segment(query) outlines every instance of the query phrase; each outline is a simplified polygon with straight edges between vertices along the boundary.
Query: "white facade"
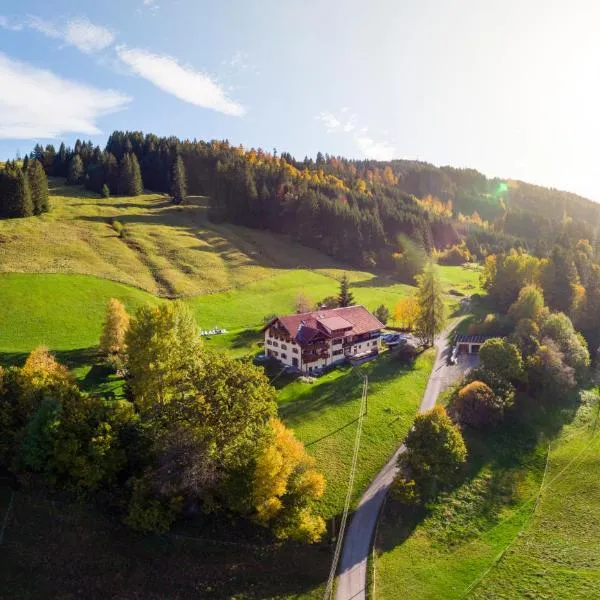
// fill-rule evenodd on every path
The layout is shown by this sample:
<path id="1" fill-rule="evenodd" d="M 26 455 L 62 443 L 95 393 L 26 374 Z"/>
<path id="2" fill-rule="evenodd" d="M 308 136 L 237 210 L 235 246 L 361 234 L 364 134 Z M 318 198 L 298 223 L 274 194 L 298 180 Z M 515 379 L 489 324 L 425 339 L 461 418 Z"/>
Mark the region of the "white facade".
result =
<path id="1" fill-rule="evenodd" d="M 273 357 L 280 361 L 283 365 L 297 368 L 302 372 L 307 373 L 343 362 L 347 356 L 358 355 L 380 351 L 380 341 L 379 337 L 361 341 L 353 344 L 342 338 L 322 342 L 321 358 L 304 363 L 302 356 L 303 347 L 291 340 L 283 341 L 281 335 L 274 335 L 270 327 L 265 330 L 264 341 L 264 347 L 265 355 Z"/>

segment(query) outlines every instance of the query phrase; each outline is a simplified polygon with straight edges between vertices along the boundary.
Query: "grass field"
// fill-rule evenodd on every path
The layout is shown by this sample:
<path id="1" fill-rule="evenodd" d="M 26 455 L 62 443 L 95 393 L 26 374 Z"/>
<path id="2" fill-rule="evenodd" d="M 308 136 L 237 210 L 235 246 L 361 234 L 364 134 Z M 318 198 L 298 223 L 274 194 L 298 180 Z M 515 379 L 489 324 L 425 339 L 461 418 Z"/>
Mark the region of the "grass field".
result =
<path id="1" fill-rule="evenodd" d="M 548 466 L 540 501 L 532 521 L 519 536 L 500 561 L 472 592 L 471 598 L 490 599 L 547 598 L 569 600 L 600 598 L 600 481 L 598 477 L 600 470 L 600 432 L 598 428 L 598 398 L 586 404 L 580 408 L 575 419 L 551 445 Z"/>
<path id="2" fill-rule="evenodd" d="M 514 422 L 502 432 L 482 438 L 467 436 L 470 454 L 469 471 L 465 483 L 435 504 L 425 518 L 417 515 L 410 517 L 390 498 L 380 524 L 375 565 L 375 599 L 396 599 L 398 589 L 403 589 L 403 598 L 411 599 L 441 598 L 456 599 L 470 597 L 482 598 L 597 598 L 600 587 L 594 588 L 597 595 L 569 595 L 567 586 L 558 594 L 559 585 L 569 567 L 557 568 L 585 539 L 581 530 L 600 517 L 600 486 L 595 475 L 598 464 L 592 457 L 599 443 L 591 434 L 596 417 L 589 405 L 581 407 L 572 425 L 567 425 L 553 445 L 549 456 L 547 438 L 536 442 L 536 427 L 546 427 L 551 438 L 555 436 L 558 421 L 574 419 L 572 410 L 543 416 L 532 422 Z M 600 559 L 600 545 L 591 533 L 581 556 L 594 547 Z M 592 573 L 582 568 L 580 580 L 581 590 L 590 590 L 586 577 Z M 538 535 L 538 556 L 543 559 L 538 563 L 530 541 Z M 483 577 L 507 547 L 508 552 L 498 565 Z M 545 481 L 540 505 L 536 507 L 541 482 Z M 567 473 L 553 480 L 573 458 Z M 575 497 L 580 498 L 578 509 L 570 513 Z M 594 493 L 581 494 L 582 486 Z M 544 480 L 544 473 L 547 457 L 549 466 Z M 582 448 L 586 449 L 587 456 L 580 455 Z M 580 462 L 590 467 L 580 469 Z M 588 525 L 581 525 L 585 516 Z"/>
<path id="3" fill-rule="evenodd" d="M 340 368 L 319 379 L 313 384 L 293 383 L 280 390 L 280 414 L 315 457 L 327 480 L 327 488 L 321 503 L 321 512 L 326 518 L 339 514 L 342 509 L 348 481 L 362 388 L 361 372 L 369 377 L 367 416 L 364 420 L 361 447 L 354 490 L 354 500 L 358 497 L 408 433 L 419 405 L 433 364 L 434 352 L 430 350 L 420 356 L 412 368 L 401 365 L 388 353 L 358 369 Z"/>

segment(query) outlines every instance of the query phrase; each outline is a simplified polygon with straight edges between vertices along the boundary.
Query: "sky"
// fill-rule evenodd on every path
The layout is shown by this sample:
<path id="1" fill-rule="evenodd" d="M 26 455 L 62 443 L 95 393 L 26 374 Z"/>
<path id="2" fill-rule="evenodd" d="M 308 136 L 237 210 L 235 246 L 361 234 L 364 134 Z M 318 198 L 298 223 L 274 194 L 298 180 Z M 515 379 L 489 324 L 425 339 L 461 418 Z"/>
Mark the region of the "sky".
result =
<path id="1" fill-rule="evenodd" d="M 436 164 L 475 168 L 489 176 L 518 179 L 572 191 L 600 201 L 600 39 L 597 34 L 600 4 L 594 0 L 368 0 L 304 0 L 300 2 L 270 0 L 52 0 L 0 1 L 0 158 L 28 153 L 35 143 L 73 143 L 76 138 L 89 139 L 101 146 L 114 129 L 136 130 L 193 139 L 228 139 L 234 144 L 288 152 L 299 158 L 321 152 L 353 158 L 418 159 Z"/>

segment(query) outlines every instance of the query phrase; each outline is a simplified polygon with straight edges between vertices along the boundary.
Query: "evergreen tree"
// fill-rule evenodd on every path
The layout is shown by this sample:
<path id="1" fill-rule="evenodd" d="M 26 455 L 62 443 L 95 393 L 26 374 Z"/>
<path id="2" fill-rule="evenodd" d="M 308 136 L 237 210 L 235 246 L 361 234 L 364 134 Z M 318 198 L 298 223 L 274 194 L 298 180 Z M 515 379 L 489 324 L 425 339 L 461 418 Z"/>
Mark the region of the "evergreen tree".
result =
<path id="1" fill-rule="evenodd" d="M 110 190 L 107 184 L 105 183 L 104 183 L 101 190 L 101 196 L 104 198 L 109 198 L 110 196 Z"/>
<path id="2" fill-rule="evenodd" d="M 28 155 L 25 155 L 24 159 L 23 160 L 22 167 L 23 171 L 27 172 L 30 160 L 29 159 Z"/>
<path id="3" fill-rule="evenodd" d="M 54 164 L 56 156 L 56 152 L 55 148 L 52 144 L 48 144 L 45 149 L 44 153 L 44 157 L 42 165 L 46 174 L 49 175 L 54 175 Z"/>
<path id="4" fill-rule="evenodd" d="M 31 193 L 31 195 L 34 215 L 39 215 L 49 210 L 48 191 L 48 184 L 46 174 L 43 167 L 37 160 L 29 161 L 27 171 Z"/>
<path id="5" fill-rule="evenodd" d="M 139 163 L 135 154 L 126 153 L 123 158 L 120 166 L 119 181 L 119 195 L 133 196 L 140 195 L 143 191 L 143 187 Z"/>
<path id="6" fill-rule="evenodd" d="M 171 195 L 175 203 L 179 204 L 184 201 L 187 195 L 187 182 L 185 166 L 180 155 L 178 155 L 173 165 L 171 181 Z"/>
<path id="7" fill-rule="evenodd" d="M 13 218 L 33 216 L 33 207 L 27 174 L 22 169 L 17 167 L 13 164 L 7 163 L 6 167 L 0 174 L 0 214 L 5 217 Z"/>
<path id="8" fill-rule="evenodd" d="M 68 161 L 66 148 L 64 143 L 61 143 L 59 150 L 55 157 L 54 161 L 53 174 L 55 176 L 66 177 L 67 173 Z"/>
<path id="9" fill-rule="evenodd" d="M 106 152 L 103 161 L 104 181 L 108 187 L 111 194 L 117 194 L 119 190 L 119 166 L 116 158 L 111 152 Z"/>
<path id="10" fill-rule="evenodd" d="M 83 181 L 84 173 L 85 175 L 83 162 L 79 154 L 75 154 L 71 159 L 68 167 L 67 182 L 72 185 L 79 184 Z"/>
<path id="11" fill-rule="evenodd" d="M 416 320 L 415 325 L 416 332 L 425 344 L 433 345 L 435 339 L 435 335 L 441 332 L 445 323 L 445 315 L 443 297 L 443 292 L 437 266 L 433 263 L 429 262 L 421 274 L 416 277 L 418 287 L 417 298 L 419 309 L 419 313 Z"/>
<path id="12" fill-rule="evenodd" d="M 354 304 L 354 297 L 352 293 L 349 288 L 349 282 L 346 274 L 344 274 L 340 282 L 340 287 L 338 297 L 338 307 L 346 307 L 350 306 Z"/>

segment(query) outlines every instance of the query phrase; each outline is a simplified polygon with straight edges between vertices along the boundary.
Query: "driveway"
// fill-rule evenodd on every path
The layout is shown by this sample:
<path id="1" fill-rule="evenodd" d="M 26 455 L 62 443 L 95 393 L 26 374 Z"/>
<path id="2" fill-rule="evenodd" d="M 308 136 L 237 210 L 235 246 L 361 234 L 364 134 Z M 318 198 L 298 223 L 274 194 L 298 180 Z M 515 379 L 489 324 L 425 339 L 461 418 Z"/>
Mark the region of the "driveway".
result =
<path id="1" fill-rule="evenodd" d="M 377 475 L 363 495 L 348 527 L 338 570 L 339 574 L 335 596 L 336 600 L 364 600 L 366 596 L 367 564 L 376 525 L 384 498 L 397 472 L 397 458 L 407 449 L 402 444 Z M 451 349 L 447 339 L 457 323 L 453 323 L 436 340 L 436 359 L 419 410 L 425 412 L 434 406 L 440 393 L 455 381 L 467 370 L 477 364 L 477 356 L 461 355 L 456 365 L 447 365 L 447 359 Z"/>

